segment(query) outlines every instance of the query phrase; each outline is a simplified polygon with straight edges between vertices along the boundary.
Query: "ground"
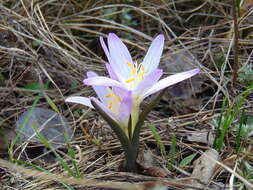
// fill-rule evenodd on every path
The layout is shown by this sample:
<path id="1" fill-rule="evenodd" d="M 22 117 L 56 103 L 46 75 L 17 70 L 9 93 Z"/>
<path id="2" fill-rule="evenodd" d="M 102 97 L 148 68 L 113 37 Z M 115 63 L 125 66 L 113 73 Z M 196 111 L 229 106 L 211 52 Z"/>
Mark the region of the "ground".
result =
<path id="1" fill-rule="evenodd" d="M 152 0 L 129 0 L 125 1 L 115 0 L 102 1 L 88 0 L 84 1 L 72 0 L 55 1 L 43 0 L 32 1 L 28 0 L 15 1 L 7 0 L 0 3 L 0 107 L 0 129 L 4 138 L 0 140 L 0 185 L 2 189 L 148 189 L 156 186 L 157 190 L 167 185 L 170 189 L 226 189 L 252 189 L 253 173 L 252 131 L 252 89 L 251 84 L 253 79 L 252 60 L 252 0 L 236 1 L 236 18 L 233 13 L 233 0 L 216 1 L 190 0 L 174 1 Z M 83 85 L 82 81 L 86 76 L 86 72 L 91 70 L 103 75 L 107 75 L 105 68 L 106 58 L 98 40 L 100 36 L 107 38 L 108 32 L 114 32 L 125 42 L 135 60 L 141 61 L 153 38 L 161 33 L 165 35 L 165 45 L 160 65 L 164 72 L 164 76 L 200 67 L 201 72 L 193 78 L 168 89 L 163 97 L 148 116 L 142 129 L 140 139 L 140 151 L 138 159 L 138 173 L 123 172 L 124 154 L 120 144 L 112 130 L 97 112 L 81 105 L 65 103 L 65 98 L 72 95 L 95 96 L 92 88 Z M 25 145 L 34 146 L 26 142 L 22 145 L 12 144 L 15 137 L 14 129 L 16 121 L 21 114 L 34 106 L 56 110 L 67 118 L 69 125 L 75 132 L 74 139 L 57 152 L 63 162 L 53 159 L 21 156 L 25 151 L 20 149 Z M 201 175 L 211 175 L 206 181 L 195 174 L 197 166 L 202 165 L 199 161 L 206 158 L 203 152 L 210 153 L 214 153 L 213 161 L 202 167 L 211 169 Z M 142 105 L 142 110 L 151 101 L 150 97 Z M 73 178 L 66 168 L 70 168 L 75 173 Z M 73 159 L 66 150 L 73 150 Z M 196 178 L 202 182 L 193 182 L 191 178 Z M 233 24 L 237 17 L 238 26 Z"/>

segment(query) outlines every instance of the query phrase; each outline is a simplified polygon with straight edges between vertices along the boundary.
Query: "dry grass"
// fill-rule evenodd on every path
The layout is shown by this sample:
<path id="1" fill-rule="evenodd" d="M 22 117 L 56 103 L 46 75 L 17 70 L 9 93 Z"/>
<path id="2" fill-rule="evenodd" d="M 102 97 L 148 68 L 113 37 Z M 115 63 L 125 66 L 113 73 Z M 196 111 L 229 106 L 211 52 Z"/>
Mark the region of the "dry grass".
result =
<path id="1" fill-rule="evenodd" d="M 40 0 L 34 1 L 26 0 L 14 1 L 8 0 L 0 3 L 0 107 L 0 127 L 5 128 L 13 128 L 18 116 L 32 106 L 38 91 L 23 88 L 32 82 L 45 83 L 50 82 L 49 88 L 45 92 L 54 102 L 63 115 L 67 117 L 70 124 L 76 131 L 75 139 L 70 145 L 76 150 L 77 156 L 76 160 L 83 176 L 87 179 L 95 180 L 89 183 L 76 179 L 68 179 L 64 170 L 58 163 L 52 164 L 43 163 L 35 159 L 33 161 L 54 174 L 53 178 L 45 177 L 31 177 L 25 172 L 25 168 L 12 168 L 0 163 L 0 177 L 2 189 L 63 189 L 63 185 L 57 181 L 61 180 L 71 184 L 76 189 L 91 189 L 95 186 L 105 189 L 115 188 L 120 189 L 116 181 L 126 182 L 123 189 L 147 189 L 148 183 L 140 186 L 139 182 L 161 180 L 160 178 L 122 172 L 118 171 L 124 157 L 119 143 L 110 129 L 100 117 L 94 112 L 78 105 L 67 105 L 64 101 L 65 97 L 72 95 L 90 96 L 92 92 L 91 88 L 83 86 L 82 81 L 87 71 L 92 70 L 105 75 L 104 64 L 106 60 L 98 41 L 99 36 L 106 37 L 109 32 L 116 32 L 127 45 L 135 59 L 141 59 L 156 34 L 163 33 L 166 37 L 166 43 L 161 64 L 167 75 L 175 71 L 168 68 L 169 59 L 175 55 L 180 55 L 185 52 L 190 65 L 201 68 L 200 82 L 197 91 L 190 89 L 188 98 L 178 98 L 168 93 L 149 117 L 146 123 L 155 125 L 168 152 L 171 145 L 171 135 L 177 135 L 177 151 L 176 158 L 178 162 L 188 155 L 194 152 L 200 153 L 205 150 L 209 149 L 209 145 L 186 141 L 186 137 L 193 132 L 206 131 L 213 133 L 215 129 L 211 121 L 217 117 L 221 107 L 222 96 L 226 96 L 230 102 L 247 87 L 244 81 L 231 86 L 231 66 L 233 62 L 233 42 L 231 38 L 233 34 L 233 20 L 231 16 L 231 4 L 228 0 L 220 2 L 214 1 L 202 1 L 182 0 L 172 1 L 156 0 L 124 1 L 116 0 L 102 1 L 88 0 L 84 1 L 72 0 Z M 221 165 L 227 165 L 217 170 L 211 183 L 216 184 L 220 182 L 228 184 L 232 171 L 224 167 L 234 168 L 238 162 L 234 177 L 242 176 L 243 164 L 242 159 L 252 164 L 252 143 L 245 144 L 241 155 L 235 155 L 233 148 L 235 137 L 228 136 L 224 147 L 221 153 Z M 241 64 L 252 64 L 252 8 L 245 6 L 245 11 L 239 19 L 240 45 L 239 59 Z M 172 189 L 185 189 L 187 185 L 179 181 L 191 173 L 193 166 L 189 165 L 182 169 L 175 167 L 170 171 L 166 170 L 169 177 L 161 179 Z M 141 149 L 149 150 L 154 153 L 161 166 L 167 167 L 167 160 L 161 153 L 149 129 L 146 126 L 141 134 Z M 246 109 L 247 113 L 252 116 L 252 102 L 249 98 Z M 37 106 L 50 108 L 45 99 L 41 98 Z M 6 149 L 0 156 L 8 160 Z M 102 146 L 93 142 L 96 138 L 102 142 Z M 247 179 L 242 178 L 241 183 L 247 183 Z"/>

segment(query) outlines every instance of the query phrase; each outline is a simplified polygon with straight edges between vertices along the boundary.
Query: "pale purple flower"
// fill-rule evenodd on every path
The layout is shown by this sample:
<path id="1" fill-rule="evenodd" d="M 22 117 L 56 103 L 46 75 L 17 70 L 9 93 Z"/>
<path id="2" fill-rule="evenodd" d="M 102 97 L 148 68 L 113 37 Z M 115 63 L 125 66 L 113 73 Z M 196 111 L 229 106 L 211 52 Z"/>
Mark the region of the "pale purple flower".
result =
<path id="1" fill-rule="evenodd" d="M 140 103 L 147 97 L 167 87 L 189 78 L 193 76 L 199 72 L 199 69 L 196 69 L 172 75 L 160 80 L 159 80 L 164 72 L 158 67 L 164 44 L 164 35 L 158 35 L 152 43 L 144 59 L 140 63 L 133 61 L 131 56 L 127 48 L 119 38 L 114 33 L 109 33 L 107 46 L 102 38 L 100 38 L 100 42 L 109 62 L 106 67 L 110 77 L 99 76 L 93 72 L 87 72 L 87 78 L 83 81 L 85 85 L 91 85 L 99 97 L 100 101 L 93 97 L 90 98 L 77 96 L 67 98 L 66 102 L 78 103 L 93 108 L 95 107 L 103 117 L 110 125 L 118 137 L 124 149 L 126 157 L 126 168 L 130 171 L 136 171 L 136 158 L 138 154 L 139 136 L 141 126 L 147 114 L 145 111 L 139 119 L 140 109 Z M 154 106 L 151 102 L 148 111 Z M 155 103 L 157 99 L 152 102 Z M 118 130 L 120 128 L 123 130 Z M 156 97 L 160 98 L 161 96 Z"/>
<path id="2" fill-rule="evenodd" d="M 101 76 L 92 77 L 84 80 L 84 85 L 99 86 L 110 86 L 115 87 L 118 89 L 124 89 L 127 91 L 131 91 L 133 99 L 132 102 L 133 103 L 131 117 L 132 115 L 132 125 L 134 126 L 138 120 L 139 110 L 139 106 L 143 99 L 165 88 L 189 78 L 193 76 L 199 72 L 199 69 L 195 69 L 188 71 L 175 74 L 167 77 L 163 79 L 159 80 L 164 72 L 160 69 L 158 67 L 163 49 L 164 43 L 164 36 L 161 34 L 156 37 L 153 41 L 144 58 L 142 62 L 138 63 L 132 60 L 132 58 L 127 48 L 121 40 L 114 34 L 110 33 L 107 41 L 108 47 L 105 43 L 102 37 L 100 37 L 100 42 L 109 62 L 106 66 L 110 76 L 110 78 Z"/>
<path id="3" fill-rule="evenodd" d="M 87 106 L 91 108 L 94 108 L 91 102 L 92 99 L 104 112 L 105 112 L 120 125 L 122 129 L 126 134 L 128 137 L 128 123 L 131 111 L 132 111 L 132 93 L 133 92 L 120 89 L 122 90 L 117 90 L 116 88 L 112 88 L 107 86 L 93 86 L 93 88 L 100 100 L 100 101 L 93 97 L 89 98 L 88 97 L 74 96 L 68 98 L 64 101 L 69 102 L 81 104 Z M 99 76 L 96 73 L 92 72 L 87 72 L 87 75 L 88 79 Z"/>
<path id="4" fill-rule="evenodd" d="M 132 91 L 132 94 L 136 102 L 140 103 L 143 99 L 150 95 L 155 93 L 167 87 L 182 81 L 191 77 L 198 73 L 201 70 L 195 69 L 185 72 L 178 73 L 174 75 L 169 76 L 159 81 L 163 73 L 162 69 L 158 69 L 158 67 L 163 49 L 164 43 L 164 36 L 161 34 L 156 37 L 153 41 L 147 53 L 142 62 L 138 63 L 132 60 L 132 58 L 127 48 L 119 38 L 114 34 L 110 33 L 108 37 L 108 48 L 106 45 L 102 37 L 100 38 L 100 42 L 106 55 L 109 62 L 106 66 L 110 76 L 110 78 L 101 76 L 85 79 L 84 82 L 85 85 L 100 86 L 113 86 Z"/>

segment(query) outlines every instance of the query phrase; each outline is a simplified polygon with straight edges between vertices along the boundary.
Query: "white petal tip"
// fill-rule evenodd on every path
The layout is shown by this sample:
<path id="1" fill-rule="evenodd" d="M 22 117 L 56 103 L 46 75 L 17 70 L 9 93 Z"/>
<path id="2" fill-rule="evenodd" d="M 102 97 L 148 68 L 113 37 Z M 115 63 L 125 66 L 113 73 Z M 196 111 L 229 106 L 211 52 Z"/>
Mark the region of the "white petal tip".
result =
<path id="1" fill-rule="evenodd" d="M 65 99 L 65 102 L 70 103 L 75 103 L 80 104 L 93 108 L 92 104 L 91 106 L 90 98 L 78 96 L 74 96 L 76 97 L 69 97 Z"/>

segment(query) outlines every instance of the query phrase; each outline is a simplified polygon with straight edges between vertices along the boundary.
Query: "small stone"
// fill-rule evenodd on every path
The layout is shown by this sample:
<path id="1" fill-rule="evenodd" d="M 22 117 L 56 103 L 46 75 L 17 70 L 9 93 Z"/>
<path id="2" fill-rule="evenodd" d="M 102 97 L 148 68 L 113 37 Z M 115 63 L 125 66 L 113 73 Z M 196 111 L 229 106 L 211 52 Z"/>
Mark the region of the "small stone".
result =
<path id="1" fill-rule="evenodd" d="M 17 133 L 19 136 L 18 141 L 22 143 L 23 142 L 28 141 L 34 143 L 42 143 L 42 142 L 37 136 L 36 131 L 46 139 L 55 148 L 59 147 L 61 144 L 65 144 L 66 142 L 65 133 L 69 138 L 71 141 L 73 138 L 73 131 L 69 126 L 66 119 L 60 114 L 49 109 L 35 107 L 32 111 L 29 110 L 23 113 L 18 119 L 16 123 L 16 129 Z"/>
<path id="2" fill-rule="evenodd" d="M 212 178 L 214 171 L 215 173 L 216 166 L 216 162 L 219 161 L 220 157 L 218 152 L 217 151 L 213 149 L 210 149 L 204 152 L 194 163 L 194 167 L 193 171 L 191 175 L 191 180 L 189 181 L 190 185 L 194 186 L 194 188 L 188 188 L 185 190 L 193 190 L 196 188 L 203 189 L 207 188 L 207 186 Z"/>

